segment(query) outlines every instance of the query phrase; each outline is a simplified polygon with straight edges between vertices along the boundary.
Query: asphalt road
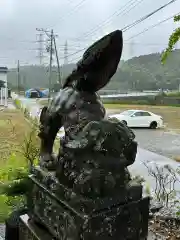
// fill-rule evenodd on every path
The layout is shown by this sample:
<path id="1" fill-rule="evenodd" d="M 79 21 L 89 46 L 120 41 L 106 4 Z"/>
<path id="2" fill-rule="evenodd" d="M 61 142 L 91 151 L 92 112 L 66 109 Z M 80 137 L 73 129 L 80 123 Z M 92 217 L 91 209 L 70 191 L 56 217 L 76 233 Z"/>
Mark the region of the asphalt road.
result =
<path id="1" fill-rule="evenodd" d="M 158 129 L 154 130 L 148 129 L 133 129 L 134 133 L 135 133 L 137 142 L 138 142 L 139 146 L 150 151 L 152 151 L 161 155 L 172 158 L 176 156 L 180 156 L 180 135 L 171 132 L 167 132 L 163 130 Z"/>

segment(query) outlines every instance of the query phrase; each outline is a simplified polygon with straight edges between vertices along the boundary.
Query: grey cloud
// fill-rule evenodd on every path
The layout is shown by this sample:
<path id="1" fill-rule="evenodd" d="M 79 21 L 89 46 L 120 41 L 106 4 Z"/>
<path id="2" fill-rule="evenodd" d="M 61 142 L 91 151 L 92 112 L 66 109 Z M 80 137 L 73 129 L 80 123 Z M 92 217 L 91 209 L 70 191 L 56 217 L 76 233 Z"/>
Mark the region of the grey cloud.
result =
<path id="1" fill-rule="evenodd" d="M 5 0 L 9 3 L 3 5 L 0 1 L 0 42 L 0 65 L 6 64 L 13 65 L 19 58 L 21 62 L 28 62 L 33 63 L 37 62 L 36 53 L 37 44 L 33 43 L 36 39 L 36 27 L 53 28 L 59 36 L 57 42 L 60 55 L 63 56 L 63 45 L 66 39 L 68 41 L 70 54 L 86 46 L 104 34 L 117 28 L 121 28 L 129 24 L 165 3 L 164 0 L 153 1 L 151 0 L 145 0 L 132 10 L 122 16 L 112 18 L 110 22 L 106 24 L 91 35 L 85 39 L 84 34 L 98 26 L 103 20 L 108 18 L 114 12 L 124 5 L 128 0 L 123 1 L 115 0 L 87 0 L 75 10 L 74 9 L 81 0 L 23 0 Z M 162 51 L 165 47 L 167 43 L 169 35 L 176 26 L 171 20 L 143 34 L 124 44 L 124 50 L 123 54 L 124 58 L 131 57 L 135 55 L 146 54 L 153 52 Z M 158 13 L 134 28 L 124 33 L 124 38 L 125 40 L 141 31 L 145 28 L 162 20 L 178 12 L 180 8 L 180 4 L 177 0 L 177 2 L 168 7 L 164 10 Z M 70 61 L 74 58 L 78 58 L 82 53 L 69 57 Z M 80 37 L 82 38 L 78 41 L 75 41 L 74 38 Z M 140 43 L 143 43 L 141 47 Z"/>

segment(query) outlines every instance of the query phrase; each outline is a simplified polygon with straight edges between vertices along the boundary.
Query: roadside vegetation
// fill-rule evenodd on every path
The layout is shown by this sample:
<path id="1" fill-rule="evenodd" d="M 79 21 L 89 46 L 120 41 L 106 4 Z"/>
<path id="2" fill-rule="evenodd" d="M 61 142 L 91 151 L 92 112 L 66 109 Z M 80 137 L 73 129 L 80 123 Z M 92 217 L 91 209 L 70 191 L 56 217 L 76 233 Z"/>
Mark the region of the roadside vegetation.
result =
<path id="1" fill-rule="evenodd" d="M 175 97 L 180 98 L 180 92 L 179 91 L 175 91 L 173 92 L 168 92 L 167 91 L 166 96 L 170 97 L 174 98 L 173 97 L 175 98 L 177 98 Z"/>
<path id="2" fill-rule="evenodd" d="M 21 103 L 17 98 L 14 102 L 17 108 L 16 110 L 6 110 L 0 111 L 0 144 L 1 142 L 0 151 L 0 223 L 3 223 L 4 221 L 12 211 L 22 206 L 26 206 L 26 200 L 25 196 L 29 188 L 28 174 L 31 172 L 32 167 L 38 163 L 40 144 L 38 136 L 38 125 L 39 127 L 38 119 L 31 117 L 28 109 L 24 108 Z M 56 154 L 59 150 L 59 139 L 56 139 L 54 145 L 54 151 Z"/>
<path id="3" fill-rule="evenodd" d="M 7 110 L 0 111 L 0 174 L 0 223 L 4 221 L 11 212 L 18 207 L 24 204 L 24 198 L 20 195 L 15 195 L 11 194 L 8 196 L 4 191 L 6 186 L 10 187 L 22 177 L 27 176 L 28 172 L 29 163 L 37 158 L 39 149 L 38 140 L 37 135 L 32 126 L 24 117 L 23 113 L 19 110 Z"/>

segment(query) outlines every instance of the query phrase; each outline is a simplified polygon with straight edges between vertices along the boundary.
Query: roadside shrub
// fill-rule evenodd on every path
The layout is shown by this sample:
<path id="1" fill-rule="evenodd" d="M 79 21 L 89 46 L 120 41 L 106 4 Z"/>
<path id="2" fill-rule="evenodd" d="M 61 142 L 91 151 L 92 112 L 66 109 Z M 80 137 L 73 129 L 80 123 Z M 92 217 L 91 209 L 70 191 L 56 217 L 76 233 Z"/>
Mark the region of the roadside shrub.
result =
<path id="1" fill-rule="evenodd" d="M 20 100 L 16 98 L 14 101 L 15 106 L 19 109 L 23 108 L 22 107 L 21 101 Z"/>
<path id="2" fill-rule="evenodd" d="M 170 165 L 160 166 L 159 167 L 156 163 L 152 166 L 150 166 L 146 163 L 143 164 L 146 166 L 146 167 L 150 176 L 154 178 L 155 182 L 154 197 L 157 201 L 163 204 L 163 206 L 164 206 L 168 207 L 171 202 L 176 199 L 176 196 L 177 192 L 175 188 L 176 181 L 177 182 L 179 182 L 179 178 L 178 177 L 179 173 L 179 169 L 174 170 Z"/>
<path id="3" fill-rule="evenodd" d="M 14 152 L 11 155 L 6 161 L 6 163 L 4 167 L 0 169 L 0 209 L 2 209 L 0 216 L 0 222 L 3 222 L 12 211 L 22 206 L 26 206 L 26 199 L 25 197 L 28 192 L 30 188 L 30 184 L 28 176 L 31 171 L 33 166 L 37 164 L 37 160 L 39 156 L 39 144 L 37 134 L 37 130 L 36 126 L 32 126 L 31 131 L 24 138 L 24 143 L 21 149 Z M 20 161 L 20 157 L 22 158 Z"/>
<path id="4" fill-rule="evenodd" d="M 171 92 L 164 94 L 168 97 L 176 97 L 180 98 L 180 92 L 178 91 L 176 92 Z"/>
<path id="5" fill-rule="evenodd" d="M 0 169 L 0 210 L 1 208 L 0 215 L 0 222 L 3 222 L 8 216 L 11 212 L 21 206 L 24 206 L 25 202 L 24 196 L 20 194 L 15 194 L 19 191 L 17 187 L 15 187 L 15 182 L 25 178 L 28 174 L 28 167 L 26 163 L 26 161 L 21 161 L 20 158 L 19 153 L 17 156 L 14 152 L 6 161 L 6 163 L 4 167 Z"/>
<path id="6" fill-rule="evenodd" d="M 30 119 L 30 113 L 27 108 L 24 108 L 24 116 L 28 119 Z"/>

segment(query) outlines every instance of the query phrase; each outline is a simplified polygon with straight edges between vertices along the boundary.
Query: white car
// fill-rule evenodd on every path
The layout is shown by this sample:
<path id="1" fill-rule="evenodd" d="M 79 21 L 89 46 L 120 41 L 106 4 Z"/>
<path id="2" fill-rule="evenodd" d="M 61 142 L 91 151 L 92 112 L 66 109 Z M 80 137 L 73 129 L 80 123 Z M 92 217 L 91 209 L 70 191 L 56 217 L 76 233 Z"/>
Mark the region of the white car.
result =
<path id="1" fill-rule="evenodd" d="M 163 125 L 163 118 L 160 116 L 148 111 L 138 110 L 129 110 L 122 112 L 122 113 L 109 116 L 111 118 L 116 118 L 121 121 L 125 123 L 127 126 L 132 127 L 147 127 L 152 129 L 161 128 Z"/>

